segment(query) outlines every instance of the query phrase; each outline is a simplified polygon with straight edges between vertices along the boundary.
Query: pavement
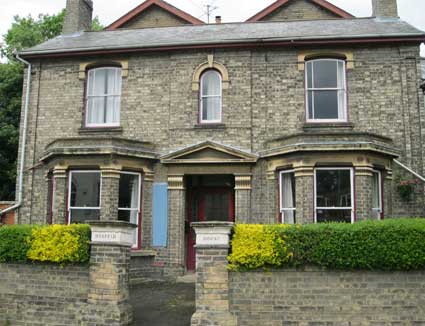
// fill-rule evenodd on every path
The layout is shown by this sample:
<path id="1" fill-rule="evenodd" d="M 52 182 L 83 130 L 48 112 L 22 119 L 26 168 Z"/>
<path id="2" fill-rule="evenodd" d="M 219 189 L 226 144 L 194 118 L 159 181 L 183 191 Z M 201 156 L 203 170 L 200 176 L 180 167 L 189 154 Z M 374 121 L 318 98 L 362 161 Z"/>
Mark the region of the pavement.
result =
<path id="1" fill-rule="evenodd" d="M 195 284 L 192 282 L 185 282 L 175 283 L 167 282 L 151 281 L 131 286 L 130 292 L 130 298 L 134 313 L 134 319 L 133 326 L 190 326 L 190 320 L 192 315 L 195 311 Z"/>

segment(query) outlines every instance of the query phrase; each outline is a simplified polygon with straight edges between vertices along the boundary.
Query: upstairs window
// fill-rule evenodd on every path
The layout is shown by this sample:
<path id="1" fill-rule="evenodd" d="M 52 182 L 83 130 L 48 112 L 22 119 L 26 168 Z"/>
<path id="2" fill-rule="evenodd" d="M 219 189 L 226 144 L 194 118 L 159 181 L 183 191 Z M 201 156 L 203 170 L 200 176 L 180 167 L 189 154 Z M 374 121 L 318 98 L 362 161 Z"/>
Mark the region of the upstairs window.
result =
<path id="1" fill-rule="evenodd" d="M 345 61 L 336 59 L 318 59 L 306 62 L 306 86 L 307 122 L 347 122 L 346 88 L 345 69 Z"/>
<path id="2" fill-rule="evenodd" d="M 222 120 L 222 78 L 219 72 L 215 70 L 208 70 L 201 75 L 200 96 L 200 123 L 220 123 Z"/>
<path id="3" fill-rule="evenodd" d="M 119 126 L 120 122 L 120 107 L 121 95 L 122 73 L 122 69 L 118 67 L 103 67 L 88 70 L 87 94 L 86 113 L 86 127 L 108 127 Z"/>

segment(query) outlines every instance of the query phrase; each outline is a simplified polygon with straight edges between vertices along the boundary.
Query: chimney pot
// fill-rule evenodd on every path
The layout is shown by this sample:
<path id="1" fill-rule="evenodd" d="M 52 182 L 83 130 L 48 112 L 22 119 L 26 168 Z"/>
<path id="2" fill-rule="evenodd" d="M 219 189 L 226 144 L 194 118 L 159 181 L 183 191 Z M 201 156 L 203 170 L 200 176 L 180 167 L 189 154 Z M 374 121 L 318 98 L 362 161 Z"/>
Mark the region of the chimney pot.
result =
<path id="1" fill-rule="evenodd" d="M 86 31 L 91 30 L 92 25 L 93 5 L 92 0 L 67 0 L 66 5 L 66 9 L 63 28 L 63 34 L 70 34 L 81 31 Z"/>
<path id="2" fill-rule="evenodd" d="M 222 17 L 220 16 L 216 16 L 215 19 L 216 24 L 221 24 L 222 22 Z"/>
<path id="3" fill-rule="evenodd" d="M 372 16 L 375 17 L 394 18 L 399 18 L 397 4 L 397 0 L 372 0 L 372 8 L 373 12 Z"/>

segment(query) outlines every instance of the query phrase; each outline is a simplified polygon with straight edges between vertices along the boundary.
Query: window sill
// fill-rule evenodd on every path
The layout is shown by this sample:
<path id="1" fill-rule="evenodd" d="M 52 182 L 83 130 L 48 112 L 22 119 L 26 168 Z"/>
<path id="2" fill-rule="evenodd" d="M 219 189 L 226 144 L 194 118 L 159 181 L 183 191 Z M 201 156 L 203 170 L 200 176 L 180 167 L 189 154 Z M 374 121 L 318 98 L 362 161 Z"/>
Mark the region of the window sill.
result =
<path id="1" fill-rule="evenodd" d="M 103 133 L 122 133 L 123 130 L 122 127 L 83 127 L 78 130 L 79 134 L 84 134 Z"/>
<path id="2" fill-rule="evenodd" d="M 305 131 L 310 131 L 323 130 L 330 129 L 347 130 L 351 130 L 355 127 L 353 123 L 345 122 L 322 122 L 324 123 L 316 122 L 308 122 L 303 125 L 304 132 Z"/>
<path id="3" fill-rule="evenodd" d="M 133 249 L 135 250 L 131 250 L 131 257 L 152 257 L 156 256 L 156 252 L 153 250 L 145 250 Z"/>
<path id="4" fill-rule="evenodd" d="M 200 123 L 194 126 L 195 129 L 224 129 L 226 128 L 225 124 L 219 123 L 213 123 L 209 124 L 205 123 Z"/>

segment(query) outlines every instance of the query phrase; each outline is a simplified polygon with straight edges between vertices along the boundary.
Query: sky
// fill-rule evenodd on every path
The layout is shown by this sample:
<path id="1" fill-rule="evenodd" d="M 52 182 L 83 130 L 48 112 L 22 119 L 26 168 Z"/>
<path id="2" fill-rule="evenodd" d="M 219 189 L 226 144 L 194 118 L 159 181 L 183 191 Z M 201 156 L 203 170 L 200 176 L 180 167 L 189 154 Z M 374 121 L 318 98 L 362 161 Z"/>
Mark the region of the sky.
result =
<path id="1" fill-rule="evenodd" d="M 206 9 L 206 5 L 211 5 L 214 10 L 211 15 L 211 22 L 216 15 L 221 15 L 223 22 L 227 22 L 242 21 L 247 19 L 275 1 L 276 0 L 166 0 L 171 4 L 205 21 L 207 20 Z M 15 15 L 25 16 L 30 14 L 36 16 L 41 13 L 46 14 L 54 14 L 65 7 L 66 0 L 0 0 L 0 35 L 4 35 L 9 28 Z M 144 1 L 144 0 L 94 0 L 94 15 L 98 17 L 103 25 L 108 25 Z M 398 0 L 399 14 L 401 18 L 416 27 L 425 31 L 425 0 Z M 328 0 L 328 1 L 358 17 L 363 17 L 370 16 L 372 11 L 371 6 L 371 0 Z M 425 45 L 422 45 L 422 56 L 425 56 Z"/>

